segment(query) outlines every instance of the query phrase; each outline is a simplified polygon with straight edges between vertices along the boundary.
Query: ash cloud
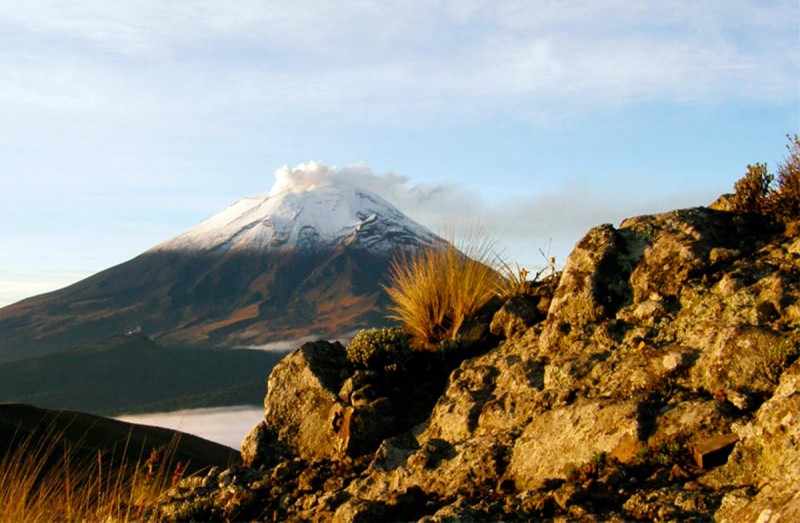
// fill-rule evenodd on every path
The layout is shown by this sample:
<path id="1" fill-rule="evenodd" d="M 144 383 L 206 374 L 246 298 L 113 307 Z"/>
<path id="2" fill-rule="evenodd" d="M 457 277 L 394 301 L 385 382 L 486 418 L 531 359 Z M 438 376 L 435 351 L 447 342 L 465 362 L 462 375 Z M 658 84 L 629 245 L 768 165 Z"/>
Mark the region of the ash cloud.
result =
<path id="1" fill-rule="evenodd" d="M 518 263 L 530 269 L 539 269 L 548 263 L 544 255 L 555 256 L 559 265 L 563 263 L 574 245 L 591 228 L 603 223 L 619 224 L 624 218 L 711 203 L 717 195 L 708 191 L 680 192 L 654 195 L 644 186 L 635 194 L 637 188 L 631 187 L 624 198 L 608 190 L 599 191 L 583 186 L 580 180 L 567 180 L 547 189 L 531 188 L 510 198 L 489 201 L 481 196 L 480 188 L 472 190 L 458 184 L 414 184 L 410 177 L 392 172 L 377 174 L 364 162 L 340 168 L 315 161 L 302 164 L 292 168 L 285 166 L 275 171 L 276 182 L 269 194 L 287 191 L 301 191 L 334 183 L 348 183 L 380 195 L 410 217 L 435 232 L 442 234 L 447 230 L 466 231 L 479 225 L 490 239 L 497 243 L 497 251 L 510 263 Z"/>

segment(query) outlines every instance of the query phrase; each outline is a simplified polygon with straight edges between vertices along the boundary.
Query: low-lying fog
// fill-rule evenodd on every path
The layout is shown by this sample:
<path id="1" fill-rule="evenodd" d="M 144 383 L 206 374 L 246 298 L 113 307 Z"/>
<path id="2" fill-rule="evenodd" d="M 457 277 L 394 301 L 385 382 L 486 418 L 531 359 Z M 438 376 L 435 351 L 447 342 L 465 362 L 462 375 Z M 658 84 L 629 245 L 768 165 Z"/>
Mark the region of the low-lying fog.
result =
<path id="1" fill-rule="evenodd" d="M 239 450 L 242 441 L 247 433 L 263 419 L 264 411 L 263 407 L 253 406 L 241 406 L 221 407 L 183 410 L 170 412 L 123 415 L 116 418 L 123 421 L 172 429 L 195 435 L 230 447 Z"/>

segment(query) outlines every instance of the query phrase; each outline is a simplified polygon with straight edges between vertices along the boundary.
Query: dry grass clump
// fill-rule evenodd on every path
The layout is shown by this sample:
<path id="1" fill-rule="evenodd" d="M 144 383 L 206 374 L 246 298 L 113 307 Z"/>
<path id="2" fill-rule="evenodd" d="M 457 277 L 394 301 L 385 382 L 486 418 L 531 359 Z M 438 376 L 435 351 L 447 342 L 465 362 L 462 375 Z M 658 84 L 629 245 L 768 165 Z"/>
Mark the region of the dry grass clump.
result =
<path id="1" fill-rule="evenodd" d="M 55 521 L 126 521 L 141 520 L 156 521 L 160 519 L 154 509 L 159 498 L 174 482 L 177 474 L 182 474 L 182 467 L 172 468 L 170 463 L 177 441 L 161 451 L 154 450 L 149 456 L 138 456 L 135 461 L 127 459 L 127 445 L 120 456 L 104 456 L 99 451 L 95 458 L 77 457 L 67 446 L 60 435 L 49 429 L 44 437 L 37 431 L 16 444 L 12 442 L 8 451 L 0 460 L 0 521 L 50 522 Z"/>
<path id="2" fill-rule="evenodd" d="M 748 165 L 746 175 L 736 182 L 732 199 L 733 209 L 737 211 L 761 214 L 773 217 L 780 221 L 787 222 L 800 218 L 800 139 L 796 134 L 792 136 L 787 135 L 788 143 L 786 147 L 789 153 L 788 157 L 778 166 L 778 177 L 769 172 L 765 163 L 757 163 L 753 165 Z"/>
<path id="3" fill-rule="evenodd" d="M 532 278 L 529 279 L 530 272 L 516 263 L 514 268 L 500 256 L 496 256 L 499 269 L 498 269 L 502 277 L 497 294 L 502 298 L 507 299 L 520 294 L 527 294 L 533 291 L 536 284 L 547 284 L 549 288 L 550 292 L 554 292 L 558 281 L 558 274 L 555 257 L 550 255 L 549 247 L 547 254 L 541 249 L 538 250 L 546 263 L 542 268 L 532 274 Z"/>
<path id="4" fill-rule="evenodd" d="M 492 267 L 495 256 L 493 250 L 494 244 L 478 231 L 470 231 L 461 241 L 419 249 L 412 253 L 395 259 L 390 267 L 389 284 L 384 287 L 393 304 L 390 308 L 391 318 L 401 322 L 406 327 L 415 349 L 432 349 L 440 342 L 455 338 L 464 320 L 474 314 L 496 294 L 502 277 Z"/>

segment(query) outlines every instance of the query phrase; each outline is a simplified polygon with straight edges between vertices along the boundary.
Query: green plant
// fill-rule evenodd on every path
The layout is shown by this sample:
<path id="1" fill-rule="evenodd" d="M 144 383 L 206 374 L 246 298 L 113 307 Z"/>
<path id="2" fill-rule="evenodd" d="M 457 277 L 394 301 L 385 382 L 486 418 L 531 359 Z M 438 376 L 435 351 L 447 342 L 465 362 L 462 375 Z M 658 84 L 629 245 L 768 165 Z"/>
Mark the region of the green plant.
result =
<path id="1" fill-rule="evenodd" d="M 378 329 L 361 330 L 346 347 L 347 357 L 355 366 L 368 369 L 377 369 L 392 365 L 405 366 L 410 358 L 410 346 L 408 337 L 400 330 L 396 328 L 382 328 Z"/>
<path id="2" fill-rule="evenodd" d="M 607 452 L 603 451 L 598 451 L 592 456 L 591 463 L 598 467 L 606 463 L 608 456 Z"/>
<path id="3" fill-rule="evenodd" d="M 790 366 L 800 355 L 800 342 L 792 339 L 784 339 L 781 343 L 770 346 L 767 350 L 766 357 L 762 364 L 761 369 L 765 377 L 772 383 L 777 384 L 784 370 Z"/>
<path id="4" fill-rule="evenodd" d="M 487 240 L 478 232 L 473 232 L 456 246 L 452 242 L 424 248 L 394 259 L 390 268 L 389 284 L 384 288 L 392 302 L 390 309 L 390 318 L 400 321 L 411 335 L 413 348 L 430 350 L 443 340 L 455 338 L 464 320 L 474 314 L 495 295 L 500 284 L 500 275 L 490 266 L 494 260 L 493 243 Z"/>

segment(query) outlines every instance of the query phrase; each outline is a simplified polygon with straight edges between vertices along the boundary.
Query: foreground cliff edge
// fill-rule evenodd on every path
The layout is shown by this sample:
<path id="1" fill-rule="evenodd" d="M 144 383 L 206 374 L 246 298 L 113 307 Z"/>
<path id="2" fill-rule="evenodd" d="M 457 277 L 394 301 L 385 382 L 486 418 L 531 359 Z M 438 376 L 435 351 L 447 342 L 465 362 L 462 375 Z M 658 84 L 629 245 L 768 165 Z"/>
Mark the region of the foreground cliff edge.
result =
<path id="1" fill-rule="evenodd" d="M 299 347 L 270 373 L 264 419 L 243 442 L 242 455 L 247 467 L 233 468 L 215 477 L 187 478 L 171 490 L 160 511 L 168 519 L 358 521 L 394 520 L 457 521 L 562 519 L 567 520 L 800 521 L 800 334 L 800 238 L 796 222 L 776 227 L 762 217 L 709 208 L 696 208 L 628 219 L 617 229 L 608 224 L 594 228 L 575 246 L 553 291 L 543 282 L 474 321 L 471 338 L 452 350 L 421 354 L 403 370 L 390 366 L 385 371 L 355 370 L 339 343 L 316 342 Z"/>

